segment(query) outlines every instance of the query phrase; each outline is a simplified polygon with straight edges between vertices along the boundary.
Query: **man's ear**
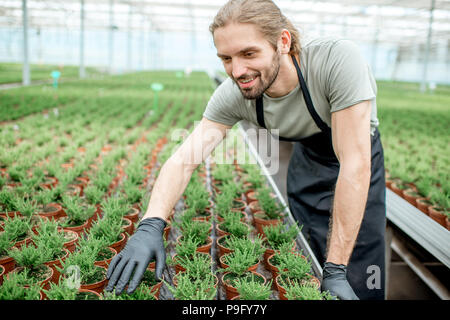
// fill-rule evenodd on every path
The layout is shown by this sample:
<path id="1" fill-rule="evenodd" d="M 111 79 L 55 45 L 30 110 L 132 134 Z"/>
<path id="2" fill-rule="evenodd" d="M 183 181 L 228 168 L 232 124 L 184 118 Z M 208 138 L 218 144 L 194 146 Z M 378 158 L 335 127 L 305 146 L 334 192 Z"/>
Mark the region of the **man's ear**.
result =
<path id="1" fill-rule="evenodd" d="M 290 32 L 286 29 L 283 29 L 277 42 L 278 49 L 281 54 L 287 54 L 290 52 L 291 44 L 291 36 Z"/>

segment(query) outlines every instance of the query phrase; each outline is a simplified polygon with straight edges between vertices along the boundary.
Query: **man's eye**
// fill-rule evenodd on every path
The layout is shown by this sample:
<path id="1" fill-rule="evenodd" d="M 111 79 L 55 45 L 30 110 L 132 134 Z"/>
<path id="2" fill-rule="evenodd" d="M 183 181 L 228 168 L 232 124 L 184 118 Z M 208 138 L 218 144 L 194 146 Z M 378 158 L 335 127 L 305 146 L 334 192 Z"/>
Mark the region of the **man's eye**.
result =
<path id="1" fill-rule="evenodd" d="M 253 52 L 249 52 L 245 53 L 245 56 L 248 57 L 253 56 Z"/>

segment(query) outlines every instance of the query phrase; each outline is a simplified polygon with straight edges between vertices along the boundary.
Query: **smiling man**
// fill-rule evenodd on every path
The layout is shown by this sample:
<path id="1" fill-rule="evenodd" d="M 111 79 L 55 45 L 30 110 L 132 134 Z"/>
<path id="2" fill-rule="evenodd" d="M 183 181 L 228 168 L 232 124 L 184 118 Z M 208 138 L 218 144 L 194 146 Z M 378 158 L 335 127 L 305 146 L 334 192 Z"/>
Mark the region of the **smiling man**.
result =
<path id="1" fill-rule="evenodd" d="M 297 221 L 304 226 L 302 231 L 323 268 L 322 288 L 341 299 L 384 299 L 384 276 L 385 187 L 383 151 L 377 126 L 376 97 L 376 84 L 369 68 L 355 44 L 349 40 L 330 38 L 318 39 L 302 46 L 296 29 L 271 0 L 231 0 L 220 9 L 210 27 L 218 57 L 222 60 L 229 78 L 218 87 L 209 101 L 200 123 L 181 146 L 163 166 L 153 189 L 148 209 L 136 231 L 120 254 L 113 259 L 108 270 L 108 291 L 116 285 L 116 292 L 121 293 L 135 270 L 127 292 L 134 291 L 151 259 L 156 258 L 156 277 L 161 277 L 165 259 L 162 235 L 169 214 L 186 187 L 193 172 L 199 163 L 192 163 L 193 155 L 201 155 L 200 162 L 204 160 L 226 135 L 226 131 L 243 118 L 268 130 L 277 129 L 282 140 L 295 142 L 294 150 L 288 169 L 287 186 L 290 209 Z"/>

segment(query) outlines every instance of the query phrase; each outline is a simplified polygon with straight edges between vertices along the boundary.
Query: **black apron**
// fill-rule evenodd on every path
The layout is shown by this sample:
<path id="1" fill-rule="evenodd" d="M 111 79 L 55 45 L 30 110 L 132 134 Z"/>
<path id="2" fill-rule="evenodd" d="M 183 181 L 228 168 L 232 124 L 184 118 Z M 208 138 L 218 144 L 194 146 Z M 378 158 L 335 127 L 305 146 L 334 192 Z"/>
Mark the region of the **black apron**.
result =
<path id="1" fill-rule="evenodd" d="M 321 132 L 300 140 L 278 137 L 282 141 L 295 141 L 294 148 L 289 165 L 287 179 L 287 191 L 290 210 L 297 221 L 303 226 L 302 231 L 318 261 L 323 266 L 326 259 L 327 240 L 334 190 L 339 172 L 339 162 L 334 152 L 332 144 L 331 129 L 320 117 L 314 107 L 307 87 L 296 59 L 292 56 L 308 111 Z M 384 238 L 386 225 L 384 157 L 379 133 L 376 129 L 374 134 L 371 138 L 371 178 L 365 212 L 353 251 L 348 266 L 347 279 L 358 297 L 363 300 L 370 299 L 384 299 L 385 291 L 385 242 Z M 256 101 L 257 120 L 260 126 L 266 128 L 264 120 L 263 107 L 263 100 L 260 96 Z"/>

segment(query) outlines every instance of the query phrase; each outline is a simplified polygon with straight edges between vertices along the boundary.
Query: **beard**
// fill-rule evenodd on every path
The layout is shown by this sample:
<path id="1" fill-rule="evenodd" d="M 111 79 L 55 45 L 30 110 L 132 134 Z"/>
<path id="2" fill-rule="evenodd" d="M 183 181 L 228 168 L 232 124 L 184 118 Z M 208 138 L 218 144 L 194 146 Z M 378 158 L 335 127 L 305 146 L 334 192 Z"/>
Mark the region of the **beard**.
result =
<path id="1" fill-rule="evenodd" d="M 242 76 L 237 79 L 233 78 L 233 79 L 238 86 L 244 98 L 251 100 L 255 99 L 261 96 L 273 83 L 277 77 L 280 67 L 280 56 L 277 50 L 273 56 L 272 61 L 272 65 L 266 76 L 262 77 L 260 72 L 246 75 Z M 250 88 L 241 88 L 238 82 L 238 80 L 253 78 L 255 78 L 258 77 L 259 81 L 254 85 Z"/>

